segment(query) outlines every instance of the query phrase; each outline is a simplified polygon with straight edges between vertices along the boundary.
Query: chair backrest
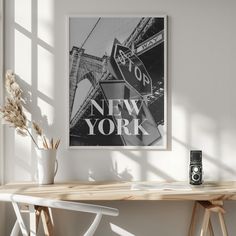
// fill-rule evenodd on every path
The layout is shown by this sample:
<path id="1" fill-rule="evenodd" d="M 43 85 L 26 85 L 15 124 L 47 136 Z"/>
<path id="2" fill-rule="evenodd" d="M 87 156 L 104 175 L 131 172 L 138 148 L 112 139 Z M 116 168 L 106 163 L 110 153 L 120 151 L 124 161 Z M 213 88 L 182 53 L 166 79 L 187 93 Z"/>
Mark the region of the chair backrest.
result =
<path id="1" fill-rule="evenodd" d="M 46 198 L 31 196 L 15 194 L 11 194 L 3 193 L 1 194 L 0 195 L 0 200 L 4 201 L 22 203 L 26 203 L 26 204 L 42 206 L 53 208 L 63 209 L 67 210 L 84 212 L 97 214 L 99 213 L 105 215 L 118 216 L 119 212 L 118 209 L 108 207 L 99 205 L 91 204 L 76 202 L 68 201 Z"/>
<path id="2" fill-rule="evenodd" d="M 4 201 L 11 202 L 13 206 L 17 219 L 17 220 L 12 230 L 11 236 L 18 235 L 19 228 L 23 235 L 29 235 L 27 229 L 23 219 L 21 215 L 18 203 L 22 204 L 26 204 L 30 206 L 39 206 L 49 208 L 54 208 L 67 210 L 83 212 L 96 214 L 95 218 L 86 232 L 83 236 L 92 236 L 97 228 L 100 222 L 103 215 L 118 216 L 119 212 L 118 209 L 108 207 L 99 205 L 84 203 L 68 201 L 46 198 L 31 196 L 16 194 L 0 193 L 0 201 Z"/>

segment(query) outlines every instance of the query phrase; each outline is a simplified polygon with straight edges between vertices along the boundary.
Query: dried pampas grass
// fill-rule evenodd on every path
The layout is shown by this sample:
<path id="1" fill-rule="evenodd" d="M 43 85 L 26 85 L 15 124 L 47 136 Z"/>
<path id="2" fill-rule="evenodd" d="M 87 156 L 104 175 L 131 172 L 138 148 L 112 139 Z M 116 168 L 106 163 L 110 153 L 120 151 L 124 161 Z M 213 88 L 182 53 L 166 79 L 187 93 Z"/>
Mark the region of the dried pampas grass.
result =
<path id="1" fill-rule="evenodd" d="M 35 131 L 37 135 L 42 136 L 43 130 L 42 129 L 37 123 L 33 121 L 32 124 L 32 126 Z"/>
<path id="2" fill-rule="evenodd" d="M 15 80 L 15 76 L 13 72 L 10 70 L 9 69 L 6 73 L 5 80 L 5 86 L 7 91 L 12 98 L 17 99 L 23 99 L 21 98 L 22 92 L 22 90 L 21 90 L 19 85 L 17 84 Z"/>
<path id="3" fill-rule="evenodd" d="M 8 92 L 8 96 L 6 98 L 5 105 L 2 107 L 0 107 L 0 114 L 1 112 L 3 118 L 6 122 L 6 123 L 15 128 L 17 133 L 22 136 L 26 136 L 29 135 L 34 143 L 39 149 L 39 147 L 36 141 L 30 131 L 30 130 L 29 126 L 31 122 L 27 120 L 26 115 L 25 115 L 22 103 L 24 101 L 22 97 L 23 92 L 20 87 L 18 83 L 16 82 L 15 75 L 11 70 L 6 71 L 5 83 L 6 91 Z M 48 149 L 53 148 L 57 149 L 59 145 L 59 140 L 57 141 L 55 146 L 53 145 L 50 147 L 49 143 L 47 142 L 46 138 L 43 134 L 43 130 L 42 129 L 37 123 L 33 121 L 32 123 L 32 127 L 37 135 L 41 137 L 43 144 L 44 148 Z"/>

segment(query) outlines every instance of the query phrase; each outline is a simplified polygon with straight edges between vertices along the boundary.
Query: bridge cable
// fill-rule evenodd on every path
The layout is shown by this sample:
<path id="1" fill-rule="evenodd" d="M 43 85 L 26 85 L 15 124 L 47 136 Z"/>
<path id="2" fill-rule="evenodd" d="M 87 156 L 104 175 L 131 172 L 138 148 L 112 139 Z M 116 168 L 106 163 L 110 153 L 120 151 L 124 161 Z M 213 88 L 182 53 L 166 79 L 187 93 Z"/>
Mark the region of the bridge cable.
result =
<path id="1" fill-rule="evenodd" d="M 83 47 L 89 38 L 96 27 L 101 19 L 101 17 L 99 17 L 97 21 L 88 35 L 84 41 L 81 46 L 82 49 Z"/>

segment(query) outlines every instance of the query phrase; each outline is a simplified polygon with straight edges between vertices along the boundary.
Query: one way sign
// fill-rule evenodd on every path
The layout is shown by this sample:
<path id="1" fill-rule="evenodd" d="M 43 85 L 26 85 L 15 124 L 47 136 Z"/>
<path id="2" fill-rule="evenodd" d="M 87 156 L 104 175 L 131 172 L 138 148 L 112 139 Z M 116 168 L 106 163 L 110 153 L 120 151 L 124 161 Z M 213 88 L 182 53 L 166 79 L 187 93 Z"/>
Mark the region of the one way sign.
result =
<path id="1" fill-rule="evenodd" d="M 111 64 L 116 74 L 119 79 L 124 79 L 128 84 L 132 88 L 136 90 L 141 96 L 145 96 L 153 94 L 152 93 L 152 81 L 142 61 L 136 55 L 132 54 L 132 52 L 129 48 L 122 45 L 116 40 L 115 41 L 113 47 L 111 58 Z"/>

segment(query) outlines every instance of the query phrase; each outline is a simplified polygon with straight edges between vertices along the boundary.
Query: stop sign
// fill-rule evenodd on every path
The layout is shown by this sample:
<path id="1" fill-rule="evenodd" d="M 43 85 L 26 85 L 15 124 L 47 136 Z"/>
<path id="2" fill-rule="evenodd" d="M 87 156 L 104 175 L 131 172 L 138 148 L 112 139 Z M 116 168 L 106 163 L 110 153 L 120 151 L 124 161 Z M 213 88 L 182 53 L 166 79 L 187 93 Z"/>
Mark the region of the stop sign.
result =
<path id="1" fill-rule="evenodd" d="M 124 46 L 119 43 L 115 43 L 113 47 L 112 53 L 111 57 L 113 57 L 112 59 L 115 63 L 117 68 L 116 72 L 118 72 L 118 77 L 125 80 L 131 88 L 135 89 L 141 96 L 144 96 L 152 94 L 152 81 L 142 61 L 136 55 L 132 54 L 132 52 L 129 48 Z"/>

